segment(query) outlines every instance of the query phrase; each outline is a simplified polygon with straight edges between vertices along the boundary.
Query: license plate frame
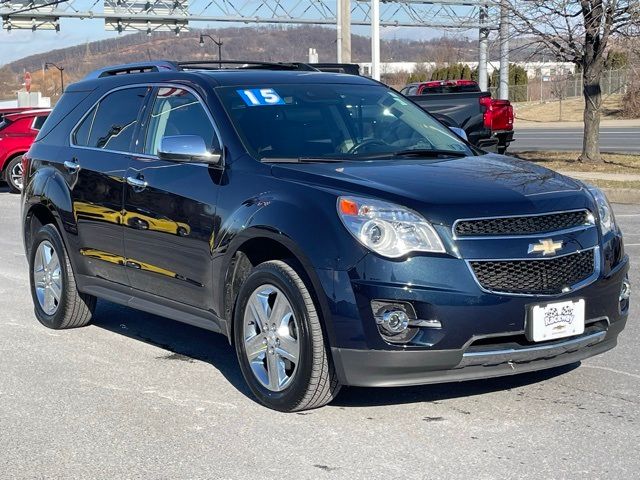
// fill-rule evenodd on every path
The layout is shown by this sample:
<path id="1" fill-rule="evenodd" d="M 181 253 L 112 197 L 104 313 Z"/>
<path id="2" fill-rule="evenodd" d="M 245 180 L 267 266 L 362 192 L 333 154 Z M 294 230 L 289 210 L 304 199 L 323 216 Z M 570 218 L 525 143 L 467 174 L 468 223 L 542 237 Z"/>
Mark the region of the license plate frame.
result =
<path id="1" fill-rule="evenodd" d="M 585 327 L 585 320 L 586 303 L 584 298 L 548 302 L 544 303 L 533 304 L 529 306 L 527 316 L 527 327 L 526 331 L 528 340 L 534 342 L 543 342 L 575 336 L 584 333 Z M 570 315 L 572 315 L 572 319 L 568 320 Z"/>

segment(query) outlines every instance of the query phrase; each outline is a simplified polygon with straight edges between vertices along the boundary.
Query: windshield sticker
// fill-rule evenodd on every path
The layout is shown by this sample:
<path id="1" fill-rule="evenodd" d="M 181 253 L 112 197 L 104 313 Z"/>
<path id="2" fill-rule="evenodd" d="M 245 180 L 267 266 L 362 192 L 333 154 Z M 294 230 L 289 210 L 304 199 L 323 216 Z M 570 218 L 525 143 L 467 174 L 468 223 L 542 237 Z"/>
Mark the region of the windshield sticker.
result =
<path id="1" fill-rule="evenodd" d="M 251 107 L 256 106 L 283 105 L 285 104 L 284 100 L 276 93 L 274 89 L 269 88 L 265 89 L 245 89 L 236 91 L 244 101 L 246 105 Z"/>

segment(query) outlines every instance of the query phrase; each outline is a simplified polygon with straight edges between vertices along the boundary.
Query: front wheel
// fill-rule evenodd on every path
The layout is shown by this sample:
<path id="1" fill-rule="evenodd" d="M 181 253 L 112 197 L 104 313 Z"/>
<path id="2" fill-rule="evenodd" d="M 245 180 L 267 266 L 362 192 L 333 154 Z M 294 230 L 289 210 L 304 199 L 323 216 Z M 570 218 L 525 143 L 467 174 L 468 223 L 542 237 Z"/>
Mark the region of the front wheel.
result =
<path id="1" fill-rule="evenodd" d="M 23 176 L 22 159 L 22 155 L 19 155 L 10 160 L 5 170 L 5 180 L 8 185 L 12 193 L 18 193 L 22 191 L 23 187 Z"/>
<path id="2" fill-rule="evenodd" d="M 276 410 L 288 412 L 304 410 L 320 407 L 330 402 L 337 394 L 340 388 L 325 342 L 317 311 L 306 285 L 293 267 L 284 261 L 269 261 L 258 266 L 252 271 L 239 292 L 234 317 L 234 344 L 243 375 L 253 393 L 262 404 Z"/>

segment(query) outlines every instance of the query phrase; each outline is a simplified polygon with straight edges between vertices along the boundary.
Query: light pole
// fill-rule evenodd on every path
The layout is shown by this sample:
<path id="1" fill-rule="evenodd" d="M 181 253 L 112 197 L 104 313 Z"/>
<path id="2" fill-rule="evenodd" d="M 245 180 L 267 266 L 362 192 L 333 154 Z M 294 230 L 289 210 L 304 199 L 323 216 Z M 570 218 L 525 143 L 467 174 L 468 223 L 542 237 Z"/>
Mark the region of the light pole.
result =
<path id="1" fill-rule="evenodd" d="M 204 47 L 205 44 L 204 39 L 205 37 L 210 39 L 213 43 L 217 45 L 218 49 L 218 54 L 219 68 L 222 68 L 222 55 L 221 55 L 223 43 L 220 39 L 219 37 L 217 41 L 215 38 L 208 34 L 202 34 L 201 32 L 199 40 L 200 47 Z"/>
<path id="2" fill-rule="evenodd" d="M 53 67 L 57 69 L 60 73 L 61 87 L 61 96 L 63 92 L 64 94 L 64 67 L 61 67 L 56 64 L 51 62 L 47 62 L 46 64 L 45 62 L 45 70 L 47 70 L 51 67 Z"/>

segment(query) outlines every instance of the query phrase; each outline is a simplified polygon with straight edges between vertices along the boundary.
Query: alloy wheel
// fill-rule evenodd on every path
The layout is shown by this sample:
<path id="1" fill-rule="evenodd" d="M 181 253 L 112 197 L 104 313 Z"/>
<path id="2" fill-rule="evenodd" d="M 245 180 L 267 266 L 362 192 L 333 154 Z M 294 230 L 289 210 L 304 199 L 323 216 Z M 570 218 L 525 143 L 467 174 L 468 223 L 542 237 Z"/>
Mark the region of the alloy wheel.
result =
<path id="1" fill-rule="evenodd" d="M 53 315 L 57 310 L 61 301 L 62 295 L 62 281 L 61 268 L 59 258 L 52 244 L 49 241 L 45 240 L 39 244 L 35 255 L 33 269 L 34 287 L 36 291 L 36 295 L 41 308 L 48 315 Z"/>
<path id="2" fill-rule="evenodd" d="M 244 314 L 244 329 L 243 333 L 245 353 L 253 373 L 262 386 L 273 392 L 282 391 L 290 385 L 296 373 L 300 356 L 299 326 L 289 301 L 283 292 L 271 284 L 265 284 L 256 289 L 250 296 Z"/>
<path id="3" fill-rule="evenodd" d="M 12 166 L 10 173 L 10 180 L 17 189 L 22 190 L 23 186 L 23 168 L 21 162 L 17 162 Z"/>

